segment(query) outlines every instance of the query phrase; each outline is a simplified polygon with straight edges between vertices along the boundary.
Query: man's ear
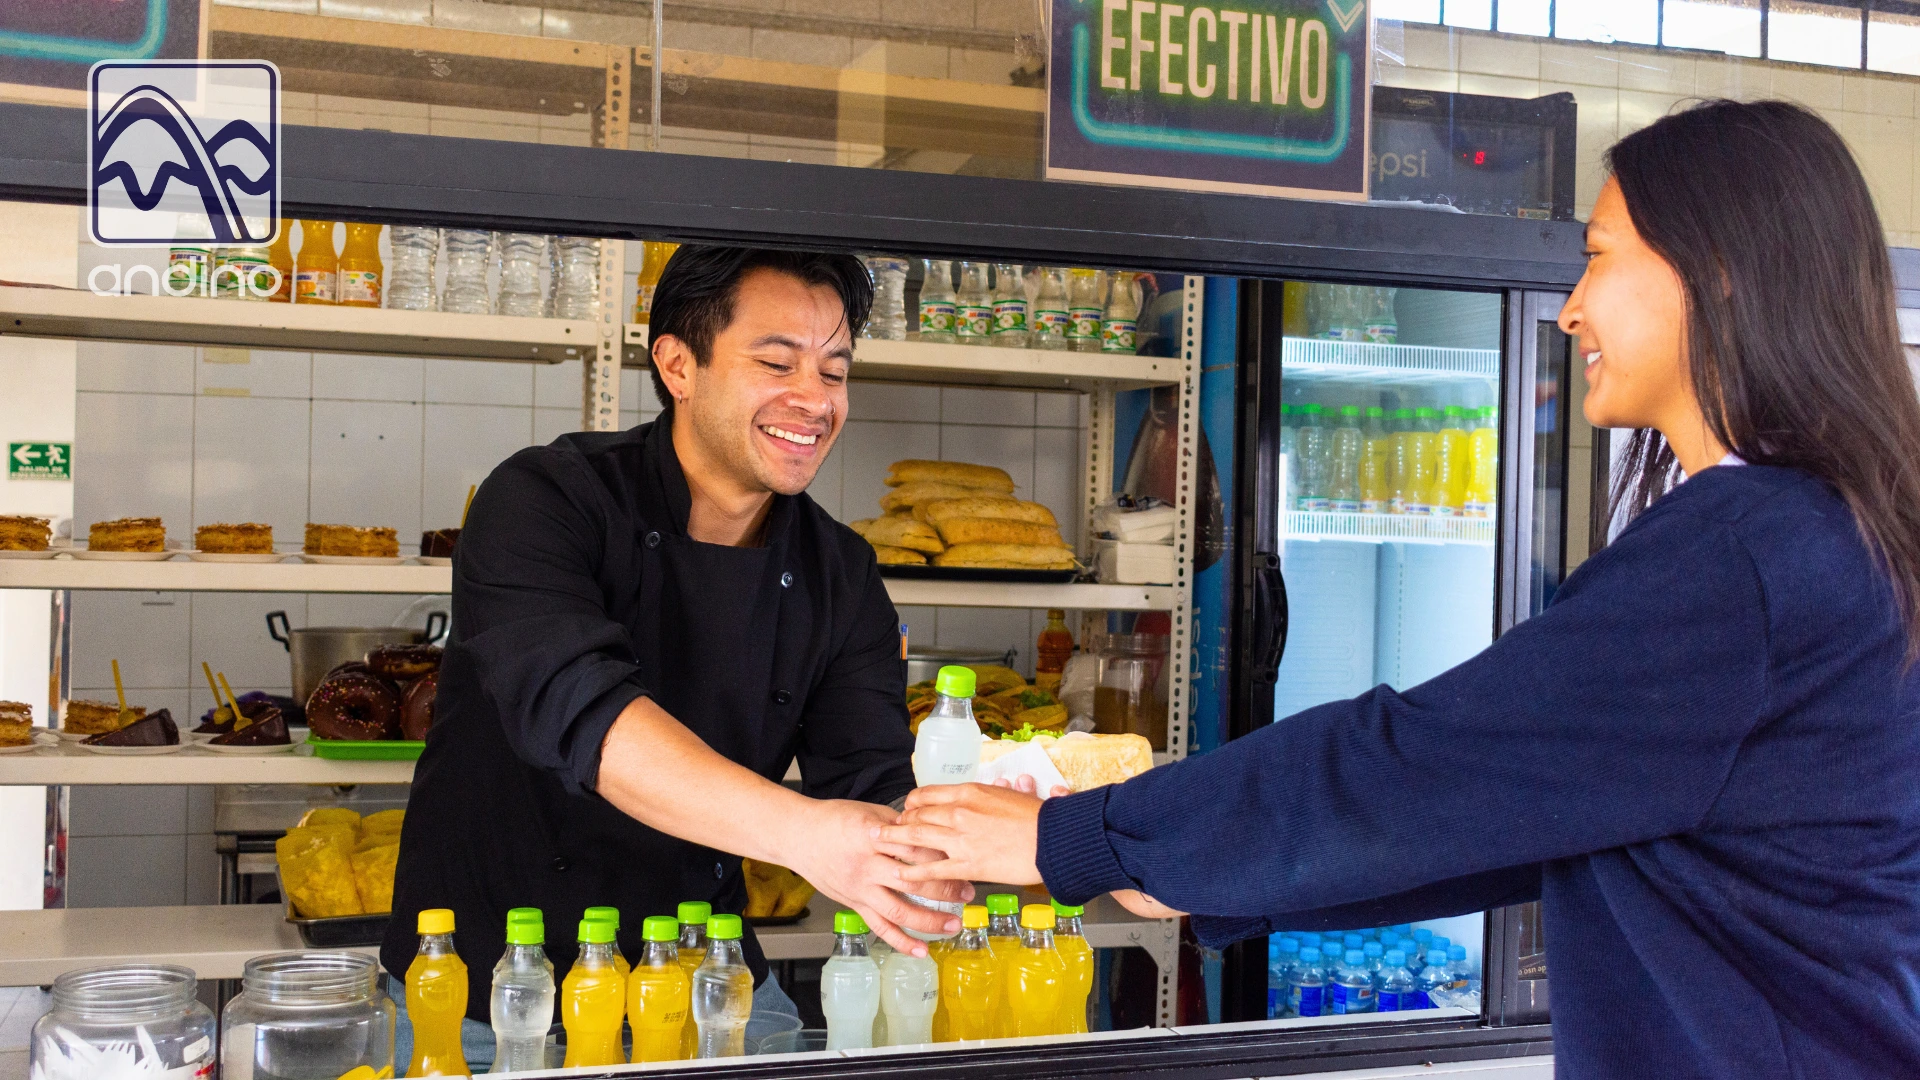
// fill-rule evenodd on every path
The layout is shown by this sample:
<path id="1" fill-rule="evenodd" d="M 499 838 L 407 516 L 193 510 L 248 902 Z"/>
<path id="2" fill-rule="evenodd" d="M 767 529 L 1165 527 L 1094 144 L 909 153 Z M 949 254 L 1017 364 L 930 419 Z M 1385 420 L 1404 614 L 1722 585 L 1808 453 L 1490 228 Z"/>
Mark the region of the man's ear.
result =
<path id="1" fill-rule="evenodd" d="M 674 402 L 684 401 L 692 395 L 697 363 L 692 351 L 683 340 L 674 335 L 664 335 L 652 341 L 651 348 L 653 363 Z"/>

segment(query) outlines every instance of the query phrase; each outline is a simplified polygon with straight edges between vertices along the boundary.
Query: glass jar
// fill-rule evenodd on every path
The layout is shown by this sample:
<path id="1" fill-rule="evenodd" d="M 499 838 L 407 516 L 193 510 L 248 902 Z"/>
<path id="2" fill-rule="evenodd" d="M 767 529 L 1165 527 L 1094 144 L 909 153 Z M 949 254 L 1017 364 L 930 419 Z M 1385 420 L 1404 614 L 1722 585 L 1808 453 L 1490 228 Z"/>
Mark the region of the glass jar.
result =
<path id="1" fill-rule="evenodd" d="M 1103 734 L 1138 734 L 1148 739 L 1154 750 L 1165 751 L 1167 744 L 1167 706 L 1160 683 L 1168 652 L 1168 638 L 1165 634 L 1137 633 L 1096 635 L 1095 650 L 1100 658 L 1100 673 L 1094 693 L 1094 731 Z"/>
<path id="2" fill-rule="evenodd" d="M 380 986 L 379 964 L 374 957 L 349 952 L 294 952 L 263 955 L 246 962 L 241 993 L 226 1008 L 221 1023 L 223 1077 L 257 1080 L 335 1080 L 361 1065 L 376 1072 L 393 1069 L 396 1007 Z"/>
<path id="3" fill-rule="evenodd" d="M 41 1080 L 90 1080 L 110 1076 L 149 1076 L 164 1080 L 204 1080 L 214 1074 L 214 1014 L 196 999 L 196 976 L 182 966 L 126 965 L 67 972 L 52 984 L 52 1009 L 35 1024 L 32 1035 L 30 1074 Z"/>

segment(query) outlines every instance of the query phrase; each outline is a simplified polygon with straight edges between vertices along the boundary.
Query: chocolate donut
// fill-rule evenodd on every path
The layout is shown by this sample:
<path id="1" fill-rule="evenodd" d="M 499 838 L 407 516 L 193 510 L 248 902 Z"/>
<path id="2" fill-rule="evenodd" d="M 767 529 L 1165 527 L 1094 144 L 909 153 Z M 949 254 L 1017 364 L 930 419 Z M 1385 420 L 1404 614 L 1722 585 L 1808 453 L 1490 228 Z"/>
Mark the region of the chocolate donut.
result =
<path id="1" fill-rule="evenodd" d="M 402 683 L 439 670 L 443 649 L 429 645 L 380 645 L 366 654 L 366 663 L 372 671 L 397 683 Z"/>
<path id="2" fill-rule="evenodd" d="M 372 668 L 363 660 L 351 660 L 340 663 L 323 675 L 321 681 L 324 682 L 337 676 L 353 672 L 366 673 L 372 673 Z"/>
<path id="3" fill-rule="evenodd" d="M 424 740 L 434 721 L 438 673 L 430 672 L 413 681 L 406 689 L 401 707 L 400 724 L 401 738 L 407 740 Z"/>
<path id="4" fill-rule="evenodd" d="M 400 706 L 400 696 L 390 682 L 371 673 L 348 672 L 327 678 L 313 692 L 306 705 L 307 720 L 313 734 L 324 739 L 364 741 L 397 739 L 399 732 L 398 717 Z"/>

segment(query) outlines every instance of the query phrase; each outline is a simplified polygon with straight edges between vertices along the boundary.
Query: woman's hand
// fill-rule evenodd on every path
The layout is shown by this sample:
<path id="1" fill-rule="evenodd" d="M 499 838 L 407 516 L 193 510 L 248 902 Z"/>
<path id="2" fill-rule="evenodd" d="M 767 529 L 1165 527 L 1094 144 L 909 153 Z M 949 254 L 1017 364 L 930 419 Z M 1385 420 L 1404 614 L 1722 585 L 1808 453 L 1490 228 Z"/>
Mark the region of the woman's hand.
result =
<path id="1" fill-rule="evenodd" d="M 879 850 L 903 859 L 916 857 L 912 849 L 932 849 L 945 853 L 945 859 L 898 867 L 897 874 L 903 885 L 934 881 L 986 881 L 1016 885 L 1033 885 L 1042 883 L 1037 867 L 1037 822 L 1042 801 L 1033 794 L 1006 787 L 964 784 L 922 787 L 909 794 L 900 823 L 875 829 L 873 835 Z"/>

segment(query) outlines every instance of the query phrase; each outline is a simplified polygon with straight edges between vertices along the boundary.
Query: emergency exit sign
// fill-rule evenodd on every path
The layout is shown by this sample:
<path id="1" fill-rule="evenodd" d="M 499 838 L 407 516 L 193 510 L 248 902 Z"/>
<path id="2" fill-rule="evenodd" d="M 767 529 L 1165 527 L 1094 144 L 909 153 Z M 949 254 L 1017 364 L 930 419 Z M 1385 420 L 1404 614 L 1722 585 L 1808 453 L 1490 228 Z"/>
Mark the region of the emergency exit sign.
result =
<path id="1" fill-rule="evenodd" d="M 67 443 L 43 442 L 10 442 L 8 446 L 8 475 L 10 479 L 70 480 L 71 445 Z"/>
<path id="2" fill-rule="evenodd" d="M 1355 201 L 1367 198 L 1368 166 L 1370 19 L 1368 0 L 1213 0 L 1213 4 L 1154 0 L 1053 0 L 1047 117 L 1046 174 L 1049 178 Z"/>

